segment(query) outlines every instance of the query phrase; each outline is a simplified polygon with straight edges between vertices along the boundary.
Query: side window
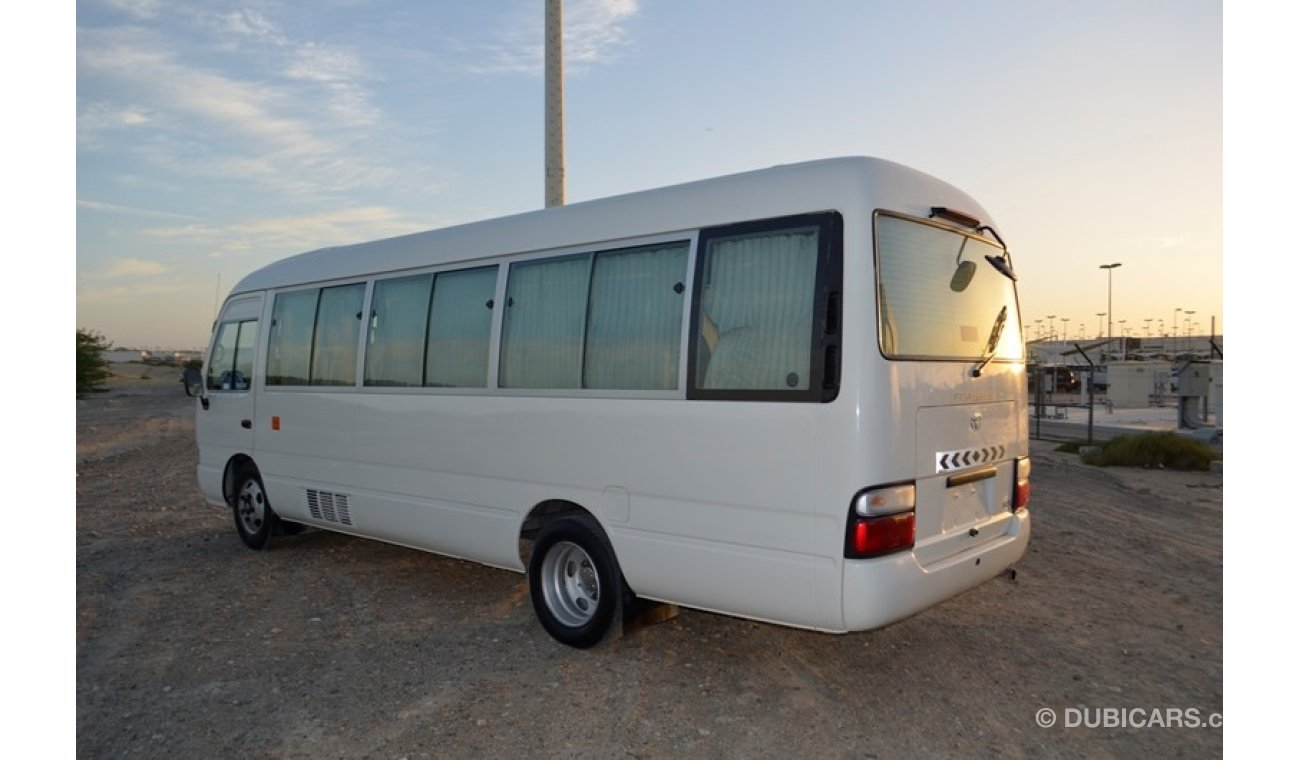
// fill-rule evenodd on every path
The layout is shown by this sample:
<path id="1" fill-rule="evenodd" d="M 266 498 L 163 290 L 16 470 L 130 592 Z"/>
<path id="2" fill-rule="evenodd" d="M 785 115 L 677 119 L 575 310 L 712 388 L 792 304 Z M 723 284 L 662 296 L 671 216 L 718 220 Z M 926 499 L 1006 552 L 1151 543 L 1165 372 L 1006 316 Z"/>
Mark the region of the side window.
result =
<path id="1" fill-rule="evenodd" d="M 310 385 L 350 386 L 355 384 L 358 343 L 365 290 L 364 283 L 321 289 L 312 353 Z"/>
<path id="2" fill-rule="evenodd" d="M 511 266 L 503 328 L 500 373 L 500 386 L 516 388 L 578 388 L 581 384 L 581 363 L 592 254 L 572 256 L 519 263 Z"/>
<path id="3" fill-rule="evenodd" d="M 593 268 L 583 369 L 583 388 L 673 390 L 677 388 L 688 243 L 683 242 L 670 245 L 599 253 Z"/>
<path id="4" fill-rule="evenodd" d="M 474 269 L 376 281 L 372 302 L 371 323 L 367 350 L 365 383 L 369 386 L 387 386 L 486 387 L 497 267 L 493 266 Z"/>
<path id="5" fill-rule="evenodd" d="M 487 383 L 489 349 L 491 338 L 493 300 L 497 279 L 497 266 L 462 271 L 439 273 L 434 279 L 432 299 L 428 312 L 428 335 L 424 384 L 441 387 L 485 387 Z"/>
<path id="6" fill-rule="evenodd" d="M 696 281 L 697 297 L 693 316 L 692 397 L 709 398 L 814 400 L 833 397 L 833 385 L 837 378 L 835 338 L 838 322 L 838 214 L 822 214 L 730 226 L 702 232 Z"/>
<path id="7" fill-rule="evenodd" d="M 364 283 L 326 288 L 295 291 L 277 294 L 274 305 L 267 359 L 267 385 L 351 385 L 355 382 L 357 350 L 365 289 Z"/>
<path id="8" fill-rule="evenodd" d="M 423 369 L 425 358 L 425 334 L 433 275 L 416 276 L 376 281 L 372 301 L 370 331 L 367 351 L 365 384 L 371 386 L 421 386 L 423 382 Z"/>
<path id="9" fill-rule="evenodd" d="M 520 263 L 511 267 L 502 343 L 501 386 L 525 388 L 580 388 L 637 390 L 672 390 L 677 388 L 688 242 L 673 243 Z"/>
<path id="10" fill-rule="evenodd" d="M 307 385 L 309 380 L 312 342 L 320 289 L 312 289 L 276 294 L 269 337 L 266 385 Z"/>
<path id="11" fill-rule="evenodd" d="M 252 376 L 253 356 L 256 344 L 257 320 L 247 320 L 240 322 L 228 322 L 219 326 L 208 364 L 207 389 L 215 391 L 248 391 Z"/>

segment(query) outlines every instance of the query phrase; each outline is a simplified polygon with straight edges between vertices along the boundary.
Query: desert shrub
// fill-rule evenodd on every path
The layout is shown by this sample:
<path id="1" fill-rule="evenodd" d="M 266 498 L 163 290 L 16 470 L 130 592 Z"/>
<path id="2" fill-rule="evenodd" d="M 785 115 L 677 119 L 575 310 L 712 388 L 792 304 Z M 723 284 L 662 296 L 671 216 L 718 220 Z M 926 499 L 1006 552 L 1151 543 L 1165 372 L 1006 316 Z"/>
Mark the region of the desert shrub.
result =
<path id="1" fill-rule="evenodd" d="M 1086 464 L 1098 466 L 1124 466 L 1181 470 L 1209 470 L 1211 462 L 1221 457 L 1216 450 L 1202 442 L 1174 432 L 1155 432 L 1116 437 L 1082 457 Z"/>
<path id="2" fill-rule="evenodd" d="M 112 345 L 100 334 L 93 331 L 77 328 L 76 394 L 78 399 L 88 392 L 102 392 L 108 390 L 104 383 L 109 378 L 108 362 L 104 354 Z"/>
<path id="3" fill-rule="evenodd" d="M 1059 445 L 1054 449 L 1056 452 L 1078 454 L 1082 444 L 1078 441 L 1069 441 Z"/>

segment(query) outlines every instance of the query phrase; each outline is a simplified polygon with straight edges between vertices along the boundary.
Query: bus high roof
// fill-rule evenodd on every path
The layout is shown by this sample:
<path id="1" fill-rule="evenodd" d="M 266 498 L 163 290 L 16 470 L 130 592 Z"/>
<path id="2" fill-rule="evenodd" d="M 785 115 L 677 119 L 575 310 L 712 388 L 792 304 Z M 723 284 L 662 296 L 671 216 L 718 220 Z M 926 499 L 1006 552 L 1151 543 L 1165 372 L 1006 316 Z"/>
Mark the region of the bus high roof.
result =
<path id="1" fill-rule="evenodd" d="M 524 251 L 541 251 L 670 231 L 689 230 L 733 221 L 789 213 L 793 206 L 807 212 L 827 210 L 832 198 L 841 203 L 850 198 L 865 209 L 876 208 L 875 194 L 887 190 L 895 209 L 926 217 L 933 206 L 947 204 L 990 219 L 984 209 L 965 193 L 919 171 L 881 158 L 841 157 L 785 165 L 697 181 L 368 242 L 325 248 L 285 258 L 252 272 L 234 286 L 231 295 L 310 282 L 321 282 L 450 263 Z M 937 198 L 936 183 L 946 190 Z"/>

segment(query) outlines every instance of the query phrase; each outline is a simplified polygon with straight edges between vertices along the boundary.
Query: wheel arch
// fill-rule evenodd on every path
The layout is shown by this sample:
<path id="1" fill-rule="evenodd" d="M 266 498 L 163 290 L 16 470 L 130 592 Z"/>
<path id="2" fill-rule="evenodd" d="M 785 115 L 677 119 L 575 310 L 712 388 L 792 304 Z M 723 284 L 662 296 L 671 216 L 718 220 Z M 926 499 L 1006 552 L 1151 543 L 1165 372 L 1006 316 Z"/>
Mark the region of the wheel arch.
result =
<path id="1" fill-rule="evenodd" d="M 240 469 L 246 465 L 251 465 L 254 469 L 258 468 L 250 456 L 241 453 L 233 456 L 227 461 L 222 479 L 222 493 L 227 504 L 233 506 L 237 484 L 236 477 Z"/>
<path id="2" fill-rule="evenodd" d="M 558 520 L 568 518 L 584 518 L 596 531 L 613 552 L 613 544 L 601 521 L 594 512 L 575 502 L 564 499 L 549 499 L 538 503 L 525 515 L 520 525 L 518 537 L 520 559 L 524 567 L 528 566 L 533 542 L 543 529 L 549 524 Z"/>

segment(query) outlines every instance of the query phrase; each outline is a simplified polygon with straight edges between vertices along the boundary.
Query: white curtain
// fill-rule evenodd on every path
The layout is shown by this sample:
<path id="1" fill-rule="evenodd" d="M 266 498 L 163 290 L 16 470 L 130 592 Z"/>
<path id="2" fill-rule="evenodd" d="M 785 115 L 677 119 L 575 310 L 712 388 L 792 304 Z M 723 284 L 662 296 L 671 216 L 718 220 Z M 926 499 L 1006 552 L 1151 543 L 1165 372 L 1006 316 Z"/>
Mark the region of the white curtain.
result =
<path id="1" fill-rule="evenodd" d="M 810 381 L 812 320 L 818 244 L 816 227 L 712 240 L 706 252 L 705 281 L 701 310 L 701 347 L 708 361 L 699 363 L 697 385 L 707 389 L 780 390 L 808 389 Z"/>
<path id="2" fill-rule="evenodd" d="M 321 289 L 317 318 L 312 363 L 311 385 L 351 385 L 355 383 L 357 351 L 365 286 L 360 284 Z"/>
<path id="3" fill-rule="evenodd" d="M 578 388 L 581 383 L 581 360 L 588 288 L 591 269 L 591 254 L 521 263 L 511 267 L 505 307 L 500 383 L 504 387 L 527 388 Z"/>
<path id="4" fill-rule="evenodd" d="M 669 390 L 677 388 L 681 321 L 684 297 L 682 293 L 687 259 L 687 243 L 661 247 L 599 253 L 593 268 L 585 354 L 583 386 L 588 388 Z"/>
<path id="5" fill-rule="evenodd" d="M 446 387 L 486 387 L 492 310 L 488 305 L 496 292 L 497 270 L 496 266 L 438 274 L 434 283 L 432 304 L 428 318 L 428 346 L 425 385 Z"/>
<path id="6" fill-rule="evenodd" d="M 425 329 L 433 280 L 432 274 L 418 276 L 376 281 L 372 298 L 371 331 L 367 353 L 366 384 L 382 386 L 420 386 L 423 380 Z"/>
<path id="7" fill-rule="evenodd" d="M 311 350 L 319 288 L 278 294 L 275 299 L 269 342 L 267 385 L 307 385 L 310 374 Z"/>

